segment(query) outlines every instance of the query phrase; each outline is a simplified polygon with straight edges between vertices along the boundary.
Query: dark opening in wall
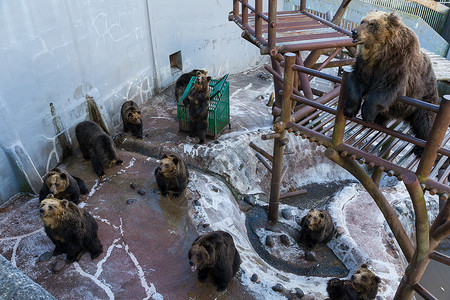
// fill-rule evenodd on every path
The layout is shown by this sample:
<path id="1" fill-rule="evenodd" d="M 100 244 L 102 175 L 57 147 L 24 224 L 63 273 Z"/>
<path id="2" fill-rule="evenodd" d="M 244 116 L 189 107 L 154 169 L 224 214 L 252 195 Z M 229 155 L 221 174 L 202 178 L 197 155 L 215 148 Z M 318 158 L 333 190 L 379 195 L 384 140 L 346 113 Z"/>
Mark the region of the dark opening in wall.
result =
<path id="1" fill-rule="evenodd" d="M 174 53 L 169 56 L 170 64 L 170 68 L 171 66 L 172 71 L 176 71 L 178 68 L 178 70 L 182 70 L 182 60 L 181 51 L 179 51 Z"/>

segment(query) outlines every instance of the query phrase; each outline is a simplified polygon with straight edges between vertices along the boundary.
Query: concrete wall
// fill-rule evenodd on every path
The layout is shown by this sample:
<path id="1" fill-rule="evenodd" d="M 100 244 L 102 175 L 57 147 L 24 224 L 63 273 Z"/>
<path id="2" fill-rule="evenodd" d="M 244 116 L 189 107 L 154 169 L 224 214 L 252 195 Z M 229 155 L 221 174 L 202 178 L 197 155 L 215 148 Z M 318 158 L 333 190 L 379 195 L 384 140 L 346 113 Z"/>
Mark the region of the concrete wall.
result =
<path id="1" fill-rule="evenodd" d="M 183 71 L 198 68 L 208 69 L 213 77 L 245 70 L 257 64 L 262 59 L 257 48 L 240 37 L 241 31 L 235 24 L 227 20 L 228 12 L 232 10 L 232 1 L 191 0 L 186 1 L 128 0 L 102 1 L 87 1 L 17 0 L 19 1 L 0 1 L 0 90 L 0 107 L 2 114 L 0 126 L 0 204 L 19 191 L 27 190 L 27 184 L 35 189 L 40 184 L 39 177 L 58 164 L 63 156 L 62 140 L 77 148 L 74 132 L 75 125 L 88 118 L 86 96 L 93 97 L 110 129 L 120 122 L 119 111 L 123 102 L 129 99 L 141 104 L 154 93 L 174 82 L 182 71 L 170 68 L 169 55 L 181 50 Z"/>

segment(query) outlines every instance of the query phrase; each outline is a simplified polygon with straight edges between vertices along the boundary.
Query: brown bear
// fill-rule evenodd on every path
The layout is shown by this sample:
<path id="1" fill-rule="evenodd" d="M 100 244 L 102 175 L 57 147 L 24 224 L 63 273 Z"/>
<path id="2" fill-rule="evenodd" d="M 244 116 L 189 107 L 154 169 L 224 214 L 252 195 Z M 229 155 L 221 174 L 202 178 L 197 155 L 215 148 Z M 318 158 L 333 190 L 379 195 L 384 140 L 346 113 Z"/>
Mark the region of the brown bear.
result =
<path id="1" fill-rule="evenodd" d="M 301 228 L 299 236 L 299 242 L 303 243 L 308 249 L 312 249 L 316 244 L 329 242 L 333 236 L 335 231 L 335 227 L 331 217 L 329 213 L 323 210 L 319 210 L 311 209 L 306 216 L 302 217 L 300 224 Z"/>
<path id="2" fill-rule="evenodd" d="M 84 160 L 91 160 L 92 165 L 98 177 L 101 177 L 105 175 L 103 167 L 111 167 L 116 164 L 119 165 L 124 162 L 118 158 L 112 138 L 102 130 L 100 126 L 96 123 L 91 121 L 83 121 L 76 126 L 75 132 Z"/>
<path id="3" fill-rule="evenodd" d="M 131 101 L 126 101 L 121 108 L 121 116 L 123 123 L 123 128 L 124 132 L 131 132 L 133 136 L 138 138 L 142 138 L 142 130 L 143 126 L 142 125 L 141 112 L 139 108 L 135 102 Z"/>
<path id="4" fill-rule="evenodd" d="M 403 24 L 396 14 L 378 11 L 370 13 L 362 20 L 361 24 L 352 31 L 353 40 L 357 45 L 357 54 L 353 69 L 347 80 L 347 97 L 344 107 L 344 115 L 348 117 L 354 117 L 358 112 L 364 99 L 362 106 L 362 117 L 364 121 L 385 125 L 392 119 L 402 119 L 409 123 L 415 136 L 423 140 L 427 139 L 435 118 L 435 113 L 430 111 L 403 103 L 397 100 L 397 96 L 406 96 L 434 104 L 439 102 L 436 79 L 429 57 L 421 52 L 418 39 L 414 32 Z M 420 156 L 423 149 L 416 146 L 414 153 Z"/>
<path id="5" fill-rule="evenodd" d="M 97 235 L 98 225 L 92 216 L 85 210 L 79 207 L 74 203 L 67 200 L 62 200 L 56 199 L 51 193 L 40 203 L 40 216 L 44 223 L 45 232 L 55 245 L 53 255 L 58 255 L 63 253 L 67 253 L 67 261 L 72 262 L 80 259 L 84 251 L 88 251 L 91 255 L 91 259 L 94 259 L 102 253 L 103 249 L 102 245 Z"/>
<path id="6" fill-rule="evenodd" d="M 350 280 L 341 280 L 337 278 L 330 279 L 327 285 L 327 292 L 330 300 L 370 300 L 375 299 L 378 291 L 378 286 L 381 281 L 379 277 L 369 270 L 366 264 L 362 264 L 351 277 Z"/>
<path id="7" fill-rule="evenodd" d="M 233 276 L 237 273 L 241 262 L 240 256 L 236 248 L 232 237 L 229 233 L 222 231 L 212 231 L 214 232 L 207 233 L 197 238 L 193 243 L 188 253 L 188 257 L 192 272 L 198 271 L 198 280 L 203 283 L 207 278 L 208 273 L 212 276 L 214 284 L 216 285 L 218 291 L 222 291 L 226 289 Z"/>
<path id="8" fill-rule="evenodd" d="M 189 173 L 187 168 L 183 160 L 177 156 L 173 154 L 163 154 L 162 158 L 160 161 L 160 165 L 156 168 L 154 173 L 156 178 L 157 183 L 160 189 L 163 196 L 167 196 L 170 190 L 174 197 L 179 197 L 188 184 L 189 177 Z"/>
<path id="9" fill-rule="evenodd" d="M 177 103 L 178 103 L 183 94 L 191 79 L 193 77 L 197 76 L 198 71 L 199 72 L 205 75 L 208 75 L 208 71 L 204 70 L 195 69 L 191 71 L 183 74 L 177 79 L 175 87 L 175 95 Z"/>
<path id="10" fill-rule="evenodd" d="M 59 168 L 54 168 L 43 177 L 43 185 L 39 193 L 39 200 L 41 201 L 45 199 L 48 194 L 53 194 L 56 198 L 61 199 L 68 199 L 78 205 L 79 201 L 80 194 L 84 195 L 88 193 L 88 190 L 83 180 L 77 177 L 71 175 L 63 169 Z"/>
<path id="11" fill-rule="evenodd" d="M 212 78 L 200 72 L 197 72 L 197 77 L 194 84 L 193 88 L 189 91 L 188 95 L 184 100 L 184 106 L 187 107 L 188 105 L 189 115 L 189 136 L 193 137 L 197 136 L 199 139 L 199 145 L 205 142 L 208 123 L 209 95 L 209 82 Z"/>

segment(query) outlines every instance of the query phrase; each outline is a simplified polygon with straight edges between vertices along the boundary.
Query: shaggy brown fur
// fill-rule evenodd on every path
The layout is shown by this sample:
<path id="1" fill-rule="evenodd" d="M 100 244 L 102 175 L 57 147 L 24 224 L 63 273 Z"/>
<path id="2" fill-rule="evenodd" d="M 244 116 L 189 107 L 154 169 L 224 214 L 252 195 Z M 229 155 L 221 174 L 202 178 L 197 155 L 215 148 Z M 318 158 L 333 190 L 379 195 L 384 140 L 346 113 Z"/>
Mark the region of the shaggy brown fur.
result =
<path id="1" fill-rule="evenodd" d="M 189 106 L 189 135 L 192 137 L 198 136 L 199 140 L 199 145 L 205 142 L 208 123 L 209 95 L 209 89 L 208 84 L 212 77 L 204 75 L 200 72 L 197 72 L 197 78 L 194 84 L 194 86 L 189 92 L 188 96 L 184 100 L 184 106 Z"/>
<path id="2" fill-rule="evenodd" d="M 330 241 L 335 231 L 335 227 L 333 223 L 332 219 L 328 212 L 321 210 L 317 210 L 311 209 L 306 216 L 303 217 L 300 224 L 301 225 L 301 229 L 299 237 L 299 241 L 304 244 L 305 244 L 307 248 L 312 249 L 316 244 L 321 243 L 326 243 Z"/>
<path id="3" fill-rule="evenodd" d="M 58 255 L 62 253 L 67 253 L 67 260 L 70 262 L 80 259 L 84 250 L 90 252 L 92 260 L 102 253 L 103 249 L 97 235 L 98 225 L 92 216 L 85 210 L 80 208 L 75 204 L 67 200 L 62 200 L 56 199 L 51 193 L 40 203 L 40 216 L 44 223 L 45 232 L 55 245 L 53 255 Z"/>
<path id="4" fill-rule="evenodd" d="M 177 79 L 175 87 L 175 95 L 177 103 L 178 103 L 181 97 L 189 83 L 192 77 L 193 77 L 197 76 L 198 72 L 199 72 L 205 75 L 208 75 L 208 72 L 205 70 L 201 70 L 195 69 L 191 71 L 183 74 Z"/>
<path id="5" fill-rule="evenodd" d="M 377 12 L 370 12 L 362 21 L 360 25 L 352 31 L 354 40 L 358 48 L 357 55 L 353 70 L 347 80 L 347 99 L 344 106 L 344 116 L 353 117 L 358 113 L 362 100 L 362 119 L 367 122 L 373 122 L 384 125 L 392 119 L 404 119 L 409 123 L 415 136 L 423 140 L 427 139 L 435 118 L 435 113 L 403 103 L 397 100 L 397 96 L 406 96 L 437 105 L 439 100 L 437 89 L 436 80 L 430 60 L 425 54 L 421 52 L 419 42 L 414 32 L 403 24 L 397 15 L 393 13 Z M 422 149 L 415 149 L 416 155 L 420 155 Z"/>
<path id="6" fill-rule="evenodd" d="M 188 184 L 189 177 L 189 173 L 183 160 L 177 156 L 173 154 L 163 154 L 159 167 L 155 169 L 155 176 L 159 187 L 163 196 L 167 196 L 170 190 L 172 192 L 174 197 L 179 197 Z"/>
<path id="7" fill-rule="evenodd" d="M 327 285 L 327 290 L 330 300 L 370 300 L 375 299 L 378 291 L 378 286 L 381 281 L 379 277 L 369 270 L 366 264 L 362 264 L 360 268 L 357 269 L 355 273 L 351 276 L 350 280 L 341 280 L 337 278 L 334 278 L 329 281 Z"/>
<path id="8" fill-rule="evenodd" d="M 91 160 L 92 165 L 98 177 L 102 177 L 105 175 L 103 167 L 111 167 L 116 164 L 119 165 L 124 162 L 118 158 L 113 140 L 109 135 L 105 133 L 97 123 L 90 121 L 83 121 L 76 126 L 75 132 L 84 160 Z"/>
<path id="9" fill-rule="evenodd" d="M 233 276 L 237 273 L 241 262 L 239 253 L 236 248 L 232 237 L 229 233 L 222 231 L 214 231 L 199 237 L 194 241 L 188 253 L 188 257 L 192 272 L 198 271 L 198 280 L 203 283 L 207 278 L 208 272 L 213 277 L 213 281 L 216 286 L 218 291 L 222 291 L 226 289 Z"/>
<path id="10" fill-rule="evenodd" d="M 142 138 L 142 127 L 141 112 L 139 108 L 135 102 L 131 101 L 126 101 L 121 108 L 121 115 L 123 123 L 123 128 L 124 132 L 130 132 L 138 138 Z"/>
<path id="11" fill-rule="evenodd" d="M 76 204 L 80 203 L 79 202 L 79 198 L 80 194 L 87 194 L 88 190 L 83 180 L 77 177 L 71 175 L 66 171 L 60 168 L 55 168 L 46 174 L 43 178 L 43 185 L 40 191 L 39 196 L 41 202 L 49 194 L 53 194 L 56 198 L 61 199 L 69 199 Z"/>

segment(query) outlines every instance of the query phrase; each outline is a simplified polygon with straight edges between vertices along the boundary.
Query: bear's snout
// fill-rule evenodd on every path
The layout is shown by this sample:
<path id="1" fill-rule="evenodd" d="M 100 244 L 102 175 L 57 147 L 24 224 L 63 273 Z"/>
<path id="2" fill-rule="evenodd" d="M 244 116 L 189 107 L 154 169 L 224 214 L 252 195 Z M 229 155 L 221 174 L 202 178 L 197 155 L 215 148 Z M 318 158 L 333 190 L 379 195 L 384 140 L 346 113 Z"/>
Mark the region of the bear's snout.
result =
<path id="1" fill-rule="evenodd" d="M 351 280 L 354 280 L 352 281 L 356 280 L 356 276 L 354 275 L 352 275 L 351 278 Z"/>
<path id="2" fill-rule="evenodd" d="M 45 209 L 44 208 L 40 208 L 39 212 L 41 213 L 39 214 L 43 214 L 45 211 Z"/>
<path id="3" fill-rule="evenodd" d="M 358 32 L 359 34 L 358 30 L 354 29 L 350 32 L 352 33 L 353 42 L 356 42 L 358 38 Z"/>

